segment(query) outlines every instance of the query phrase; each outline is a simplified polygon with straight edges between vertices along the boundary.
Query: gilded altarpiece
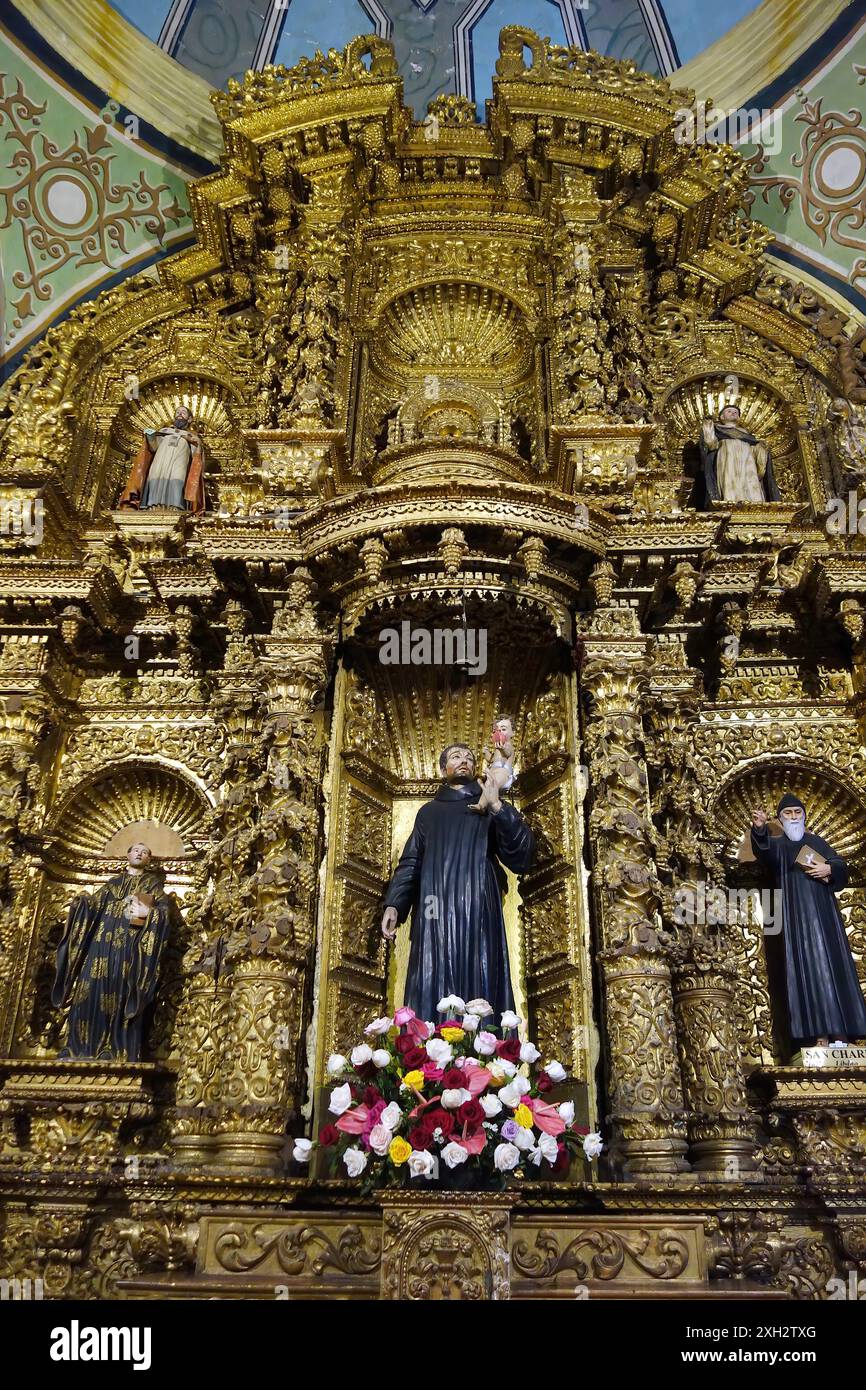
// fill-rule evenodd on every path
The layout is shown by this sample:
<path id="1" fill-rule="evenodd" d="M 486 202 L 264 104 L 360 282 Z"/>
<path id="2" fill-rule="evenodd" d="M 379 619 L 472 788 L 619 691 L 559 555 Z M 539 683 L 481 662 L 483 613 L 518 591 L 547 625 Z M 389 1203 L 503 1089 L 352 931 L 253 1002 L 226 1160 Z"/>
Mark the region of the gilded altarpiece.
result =
<path id="1" fill-rule="evenodd" d="M 748 169 L 735 149 L 679 142 L 676 114 L 695 97 L 622 63 L 505 29 L 485 121 L 465 98 L 438 98 L 425 122 L 408 111 L 390 44 L 370 36 L 294 67 L 253 73 L 212 98 L 226 140 L 220 171 L 189 186 L 196 245 L 80 307 L 45 336 L 0 394 L 0 513 L 19 518 L 0 538 L 0 1274 L 44 1278 L 47 1297 L 530 1297 L 736 1295 L 819 1299 L 865 1261 L 866 1070 L 808 1069 L 791 1060 L 772 939 L 753 875 L 736 854 L 752 808 L 792 786 L 852 872 L 841 902 L 858 970 L 866 978 L 866 558 L 862 536 L 826 525 L 833 501 L 865 476 L 860 437 L 837 407 L 866 387 L 861 341 L 818 296 L 767 268 L 767 232 L 748 218 Z M 506 925 L 518 999 L 538 1045 L 565 1065 L 584 1118 L 604 1132 L 605 1155 L 565 1178 L 498 1193 L 389 1192 L 383 1201 L 293 1162 L 293 1137 L 314 1132 L 328 1053 L 349 1049 L 367 1021 L 398 1002 L 406 939 L 389 949 L 380 931 L 382 893 L 416 807 L 436 791 L 439 749 L 457 739 L 479 749 L 502 713 L 516 733 L 514 800 L 536 832 L 536 863 L 506 897 Z M 50 1002 L 54 956 L 69 899 L 119 871 L 129 835 L 152 838 L 175 907 L 141 1062 L 64 1060 L 65 1015 Z M 203 441 L 206 506 L 202 514 L 118 506 L 143 431 L 164 427 L 185 404 Z M 728 402 L 771 451 L 780 501 L 699 503 L 701 429 Z M 406 625 L 463 640 L 463 655 L 425 664 L 382 660 L 382 633 Z M 721 922 L 682 917 L 677 905 L 714 887 L 729 904 Z M 466 639 L 484 632 L 484 660 L 466 658 Z"/>

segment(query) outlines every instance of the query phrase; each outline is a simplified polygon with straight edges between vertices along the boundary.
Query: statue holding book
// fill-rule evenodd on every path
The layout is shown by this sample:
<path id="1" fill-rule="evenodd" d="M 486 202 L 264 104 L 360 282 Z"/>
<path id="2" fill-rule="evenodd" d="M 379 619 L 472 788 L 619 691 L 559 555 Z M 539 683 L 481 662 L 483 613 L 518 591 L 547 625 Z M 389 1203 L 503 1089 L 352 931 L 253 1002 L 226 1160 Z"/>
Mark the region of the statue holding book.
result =
<path id="1" fill-rule="evenodd" d="M 835 894 L 848 884 L 848 866 L 826 841 L 806 828 L 806 808 L 796 796 L 786 792 L 777 807 L 778 833 L 772 834 L 767 810 L 758 807 L 752 811 L 751 847 L 757 860 L 772 870 L 782 895 L 782 922 L 788 1014 L 792 1039 L 798 1045 L 840 1045 L 866 1037 L 866 1005 Z"/>

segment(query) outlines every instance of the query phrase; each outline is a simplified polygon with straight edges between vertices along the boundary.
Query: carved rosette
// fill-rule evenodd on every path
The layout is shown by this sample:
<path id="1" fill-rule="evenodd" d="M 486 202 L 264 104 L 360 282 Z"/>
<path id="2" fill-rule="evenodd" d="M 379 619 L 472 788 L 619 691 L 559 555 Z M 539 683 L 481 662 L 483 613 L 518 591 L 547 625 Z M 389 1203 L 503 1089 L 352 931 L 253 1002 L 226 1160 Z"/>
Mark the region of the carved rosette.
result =
<path id="1" fill-rule="evenodd" d="M 740 1060 L 733 1005 L 736 976 L 730 962 L 718 956 L 706 943 L 695 942 L 687 959 L 673 969 L 674 1002 L 692 1167 L 715 1172 L 734 1180 L 756 1168 L 754 1132 L 740 1071 Z"/>
<path id="2" fill-rule="evenodd" d="M 600 940 L 599 960 L 605 987 L 605 1031 L 611 1089 L 612 1157 L 626 1173 L 677 1172 L 687 1168 L 684 1107 L 676 1042 L 670 972 L 663 948 L 669 941 L 661 925 L 659 884 L 654 860 L 655 832 L 651 820 L 640 711 L 645 679 L 644 642 L 636 633 L 632 614 L 605 608 L 594 614 L 591 633 L 584 640 L 587 657 L 580 676 L 588 699 L 584 735 L 589 759 L 592 800 L 589 823 Z"/>

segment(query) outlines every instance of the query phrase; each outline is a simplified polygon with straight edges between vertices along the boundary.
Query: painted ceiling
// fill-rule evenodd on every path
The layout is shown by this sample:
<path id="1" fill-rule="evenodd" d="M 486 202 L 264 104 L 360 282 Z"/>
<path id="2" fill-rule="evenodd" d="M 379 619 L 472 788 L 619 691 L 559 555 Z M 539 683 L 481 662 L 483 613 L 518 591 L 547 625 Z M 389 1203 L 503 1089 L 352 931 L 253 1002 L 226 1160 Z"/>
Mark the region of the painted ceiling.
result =
<path id="1" fill-rule="evenodd" d="M 0 168 L 0 377 L 6 376 L 49 325 L 98 292 L 191 242 L 186 184 L 217 166 L 222 138 L 208 94 L 229 77 L 270 61 L 290 64 L 318 49 L 341 48 L 357 33 L 375 31 L 393 40 L 403 76 L 405 99 L 420 119 L 432 97 L 445 90 L 474 97 L 480 120 L 491 93 L 499 29 L 518 22 L 557 43 L 596 48 L 692 88 L 738 116 L 725 136 L 753 154 L 751 213 L 774 231 L 773 256 L 846 312 L 866 322 L 866 0 L 730 0 L 722 7 L 703 0 L 201 0 L 50 0 L 5 0 L 0 11 L 0 139 L 7 157 Z"/>

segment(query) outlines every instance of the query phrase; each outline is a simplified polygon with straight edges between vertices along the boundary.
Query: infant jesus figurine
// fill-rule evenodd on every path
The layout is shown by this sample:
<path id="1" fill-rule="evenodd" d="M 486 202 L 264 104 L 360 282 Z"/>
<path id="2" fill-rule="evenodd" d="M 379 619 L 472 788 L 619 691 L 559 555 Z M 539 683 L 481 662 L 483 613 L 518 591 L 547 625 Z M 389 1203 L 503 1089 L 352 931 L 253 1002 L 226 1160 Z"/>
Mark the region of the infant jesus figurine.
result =
<path id="1" fill-rule="evenodd" d="M 486 813 L 491 806 L 498 806 L 501 793 L 510 789 L 514 779 L 513 759 L 514 755 L 514 730 L 510 717 L 500 717 L 495 720 L 491 735 L 491 746 L 485 749 L 486 771 L 481 797 L 478 802 L 469 806 L 471 812 Z"/>

